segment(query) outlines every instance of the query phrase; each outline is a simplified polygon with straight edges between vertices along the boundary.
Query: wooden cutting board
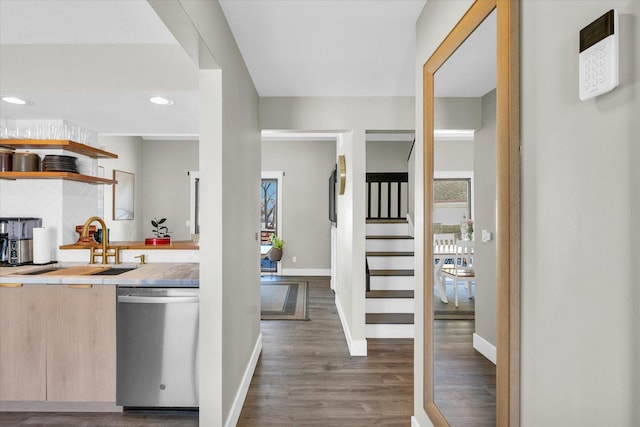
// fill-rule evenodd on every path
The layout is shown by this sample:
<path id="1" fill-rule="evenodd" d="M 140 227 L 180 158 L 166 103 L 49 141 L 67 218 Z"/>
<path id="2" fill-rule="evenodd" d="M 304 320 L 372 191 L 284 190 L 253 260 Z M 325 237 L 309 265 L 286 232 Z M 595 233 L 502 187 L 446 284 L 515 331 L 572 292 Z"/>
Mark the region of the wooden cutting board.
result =
<path id="1" fill-rule="evenodd" d="M 49 272 L 43 273 L 40 275 L 60 276 L 65 275 L 89 275 L 101 272 L 107 270 L 111 268 L 111 266 L 80 266 L 58 269 L 60 270 L 53 270 Z"/>

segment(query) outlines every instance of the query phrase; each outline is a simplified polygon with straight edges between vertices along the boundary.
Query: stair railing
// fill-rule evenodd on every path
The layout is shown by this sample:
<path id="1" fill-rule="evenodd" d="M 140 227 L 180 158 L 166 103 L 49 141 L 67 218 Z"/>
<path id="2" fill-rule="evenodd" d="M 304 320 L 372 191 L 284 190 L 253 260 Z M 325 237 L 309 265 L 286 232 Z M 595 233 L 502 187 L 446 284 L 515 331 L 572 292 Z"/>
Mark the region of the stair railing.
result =
<path id="1" fill-rule="evenodd" d="M 367 191 L 367 219 L 406 219 L 407 206 L 408 200 L 408 173 L 404 172 L 396 172 L 392 173 L 380 172 L 366 173 Z M 386 212 L 383 208 L 386 208 Z"/>
<path id="2" fill-rule="evenodd" d="M 365 257 L 366 276 L 366 292 L 369 292 L 370 290 L 370 271 L 368 263 L 368 261 Z"/>

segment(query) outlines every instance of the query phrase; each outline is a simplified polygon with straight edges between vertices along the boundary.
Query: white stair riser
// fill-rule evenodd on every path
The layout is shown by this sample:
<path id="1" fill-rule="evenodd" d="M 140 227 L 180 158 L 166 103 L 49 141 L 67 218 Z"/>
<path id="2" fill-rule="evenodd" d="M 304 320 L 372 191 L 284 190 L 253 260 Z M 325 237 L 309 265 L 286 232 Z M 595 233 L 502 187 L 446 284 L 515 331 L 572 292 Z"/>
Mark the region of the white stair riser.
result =
<path id="1" fill-rule="evenodd" d="M 368 256 L 367 259 L 370 270 L 392 269 L 401 270 L 407 269 L 413 270 L 415 264 L 413 256 Z"/>
<path id="2" fill-rule="evenodd" d="M 414 302 L 413 298 L 366 298 L 366 313 L 414 313 Z"/>
<path id="3" fill-rule="evenodd" d="M 366 338 L 414 338 L 414 324 L 367 324 L 365 327 L 365 334 Z"/>
<path id="4" fill-rule="evenodd" d="M 415 278 L 412 276 L 370 276 L 370 290 L 415 290 Z"/>
<path id="5" fill-rule="evenodd" d="M 410 228 L 408 223 L 392 223 L 388 224 L 380 223 L 367 223 L 366 226 L 366 235 L 410 235 Z"/>
<path id="6" fill-rule="evenodd" d="M 367 239 L 365 249 L 369 252 L 409 252 L 413 251 L 414 243 L 413 239 Z"/>

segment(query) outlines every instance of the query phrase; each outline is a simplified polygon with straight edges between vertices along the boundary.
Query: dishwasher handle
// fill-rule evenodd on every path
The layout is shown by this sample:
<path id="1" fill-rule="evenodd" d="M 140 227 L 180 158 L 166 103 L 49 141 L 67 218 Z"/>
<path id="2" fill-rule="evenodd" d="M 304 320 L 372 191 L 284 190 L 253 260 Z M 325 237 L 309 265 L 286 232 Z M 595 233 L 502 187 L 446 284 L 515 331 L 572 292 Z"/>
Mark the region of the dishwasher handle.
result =
<path id="1" fill-rule="evenodd" d="M 135 303 L 158 304 L 185 303 L 199 303 L 199 296 L 164 296 L 160 297 L 150 296 L 141 296 L 121 295 L 117 297 L 117 303 Z"/>

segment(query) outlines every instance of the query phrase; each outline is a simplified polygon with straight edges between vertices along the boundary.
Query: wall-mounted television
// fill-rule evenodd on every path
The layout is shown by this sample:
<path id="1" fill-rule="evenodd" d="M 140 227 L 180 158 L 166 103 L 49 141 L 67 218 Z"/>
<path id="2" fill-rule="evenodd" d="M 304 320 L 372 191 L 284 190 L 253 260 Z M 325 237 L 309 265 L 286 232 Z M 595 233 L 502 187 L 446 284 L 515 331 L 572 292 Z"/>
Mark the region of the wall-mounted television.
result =
<path id="1" fill-rule="evenodd" d="M 336 189 L 338 172 L 337 171 L 338 166 L 336 165 L 331 173 L 329 180 L 329 220 L 333 225 L 337 225 L 337 194 Z"/>

